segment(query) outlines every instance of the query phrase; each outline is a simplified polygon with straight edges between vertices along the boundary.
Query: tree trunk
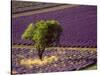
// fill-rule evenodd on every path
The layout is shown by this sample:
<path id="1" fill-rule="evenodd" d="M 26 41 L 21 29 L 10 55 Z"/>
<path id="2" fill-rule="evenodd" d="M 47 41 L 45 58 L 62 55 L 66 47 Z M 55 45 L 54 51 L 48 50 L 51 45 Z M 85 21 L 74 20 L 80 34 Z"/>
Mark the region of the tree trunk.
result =
<path id="1" fill-rule="evenodd" d="M 55 44 L 56 42 L 56 46 L 59 46 L 60 42 L 59 39 L 60 38 L 56 39 Z"/>
<path id="2" fill-rule="evenodd" d="M 45 49 L 46 48 L 40 49 L 39 47 L 38 51 L 38 55 L 41 61 L 42 59 L 43 61 L 42 57 L 43 53 Z"/>

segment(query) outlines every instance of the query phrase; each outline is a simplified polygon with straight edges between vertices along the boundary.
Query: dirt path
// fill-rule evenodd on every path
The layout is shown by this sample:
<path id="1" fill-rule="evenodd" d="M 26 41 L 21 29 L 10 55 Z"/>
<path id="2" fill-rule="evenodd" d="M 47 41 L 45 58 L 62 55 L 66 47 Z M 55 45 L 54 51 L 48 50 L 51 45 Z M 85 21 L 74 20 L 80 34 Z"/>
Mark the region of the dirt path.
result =
<path id="1" fill-rule="evenodd" d="M 73 5 L 69 4 L 71 5 L 65 5 L 54 7 L 50 8 L 46 8 L 34 11 L 25 12 L 16 14 L 12 14 L 12 18 L 14 18 L 22 16 L 27 16 L 39 13 L 43 13 L 46 12 L 59 10 L 67 8 L 75 7 L 76 6 L 80 6 L 78 5 Z"/>
<path id="2" fill-rule="evenodd" d="M 49 49 L 55 49 L 66 50 L 64 49 L 73 50 L 91 50 L 96 51 L 98 49 L 96 48 L 84 48 L 72 47 L 74 48 L 70 47 L 50 47 Z M 12 48 L 25 48 L 34 49 L 34 47 L 32 46 L 20 45 L 13 45 Z M 49 48 L 45 48 L 47 49 Z"/>

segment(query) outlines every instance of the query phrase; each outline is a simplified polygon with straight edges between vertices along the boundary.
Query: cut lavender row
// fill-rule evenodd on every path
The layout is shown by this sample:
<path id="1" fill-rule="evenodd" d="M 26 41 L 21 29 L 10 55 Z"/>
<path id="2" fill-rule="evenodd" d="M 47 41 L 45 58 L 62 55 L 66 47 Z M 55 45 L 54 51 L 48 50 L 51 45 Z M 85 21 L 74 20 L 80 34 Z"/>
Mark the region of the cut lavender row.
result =
<path id="1" fill-rule="evenodd" d="M 20 65 L 20 60 L 26 58 L 34 58 L 32 59 L 38 58 L 37 52 L 38 51 L 34 49 L 22 48 L 12 48 L 12 70 L 14 70 L 19 74 L 32 73 L 36 73 L 43 72 L 41 73 L 46 72 L 53 72 L 68 71 L 79 70 L 88 66 L 92 64 L 96 64 L 97 60 L 97 55 L 96 51 L 84 50 L 85 51 L 79 50 L 67 50 L 69 49 L 61 51 L 56 49 L 49 49 L 44 52 L 43 57 L 46 56 L 50 56 L 54 55 L 55 57 L 55 55 L 59 58 L 58 60 L 53 62 L 49 64 L 46 64 L 42 66 L 39 66 L 33 65 L 32 68 L 28 68 L 24 66 Z"/>

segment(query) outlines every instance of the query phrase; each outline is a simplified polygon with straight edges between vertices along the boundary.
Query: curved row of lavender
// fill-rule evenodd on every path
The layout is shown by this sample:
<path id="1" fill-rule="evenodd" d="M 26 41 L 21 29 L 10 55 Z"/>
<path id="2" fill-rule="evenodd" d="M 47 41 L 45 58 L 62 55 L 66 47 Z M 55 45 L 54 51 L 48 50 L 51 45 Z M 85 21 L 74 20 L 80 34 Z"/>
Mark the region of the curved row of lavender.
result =
<path id="1" fill-rule="evenodd" d="M 30 52 L 30 49 L 22 48 L 12 48 L 12 71 L 16 71 L 17 74 L 22 74 L 29 73 L 27 74 L 32 73 L 37 73 L 42 72 L 40 73 L 47 72 L 57 72 L 66 71 L 70 71 L 79 70 L 87 67 L 88 66 L 93 65 L 91 64 L 96 64 L 97 60 L 97 58 L 96 60 L 97 55 L 96 51 L 88 50 L 69 50 L 67 49 L 60 52 L 59 51 L 61 50 L 55 49 L 49 49 L 44 52 L 43 57 L 46 56 L 50 56 L 55 55 L 53 56 L 57 55 L 58 59 L 57 61 L 53 61 L 52 63 L 43 65 L 43 66 L 32 65 L 32 68 L 25 67 L 25 65 L 21 65 L 20 63 L 20 59 L 21 60 L 25 58 L 34 58 L 32 59 L 38 58 L 37 51 L 38 50 L 33 50 L 33 52 Z"/>
<path id="2" fill-rule="evenodd" d="M 70 8 L 67 8 L 59 10 L 53 11 L 42 13 L 32 15 L 28 16 L 21 16 L 17 18 L 12 18 L 12 42 L 16 44 L 21 44 L 19 43 L 23 44 L 26 43 L 27 45 L 27 42 L 30 44 L 33 42 L 29 42 L 24 40 L 21 40 L 21 36 L 27 27 L 31 22 L 35 23 L 36 21 L 43 20 L 54 19 L 59 21 L 63 28 L 64 29 L 60 39 L 60 45 L 71 46 L 81 46 L 92 47 L 96 47 L 97 45 L 97 7 L 95 6 L 82 5 L 74 7 Z"/>

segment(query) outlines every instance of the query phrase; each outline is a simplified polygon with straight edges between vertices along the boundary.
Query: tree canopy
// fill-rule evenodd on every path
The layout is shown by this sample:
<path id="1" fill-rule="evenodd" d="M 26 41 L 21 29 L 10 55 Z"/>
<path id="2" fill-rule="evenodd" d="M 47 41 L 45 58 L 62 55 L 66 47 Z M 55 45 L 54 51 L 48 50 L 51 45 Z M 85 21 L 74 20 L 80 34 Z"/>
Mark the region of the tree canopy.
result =
<path id="1" fill-rule="evenodd" d="M 60 25 L 58 21 L 54 20 L 45 20 L 47 21 L 43 20 L 41 20 L 37 22 L 33 25 L 33 23 L 29 24 L 29 25 L 25 31 L 22 36 L 22 39 L 30 39 L 34 41 L 34 45 L 39 51 L 40 49 L 40 51 L 45 49 L 45 48 L 50 46 L 55 42 L 59 41 L 59 37 L 60 37 L 62 31 L 62 27 Z"/>

